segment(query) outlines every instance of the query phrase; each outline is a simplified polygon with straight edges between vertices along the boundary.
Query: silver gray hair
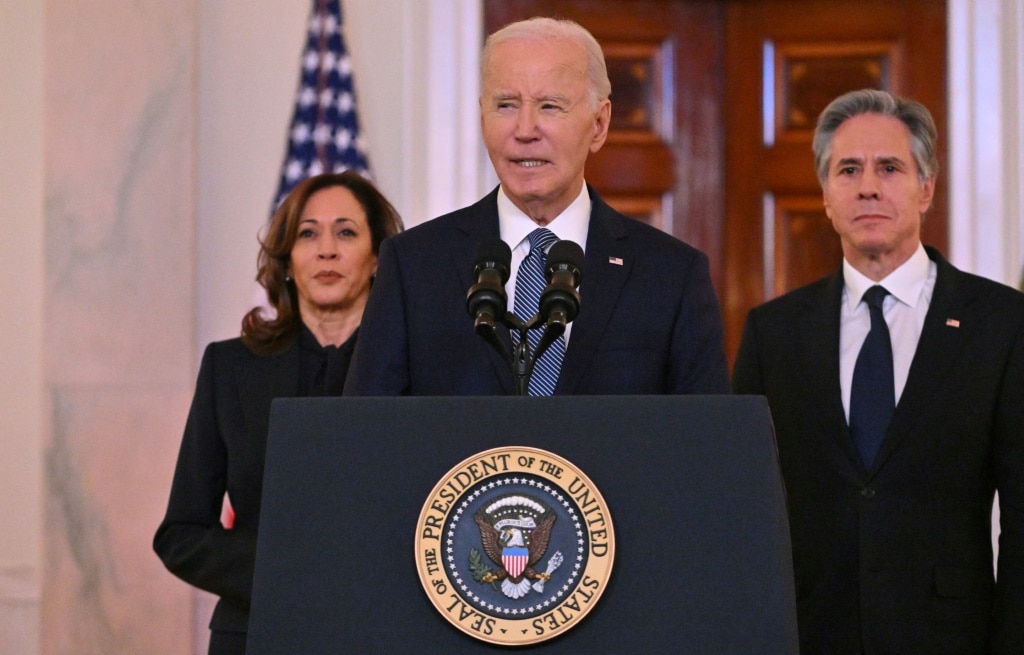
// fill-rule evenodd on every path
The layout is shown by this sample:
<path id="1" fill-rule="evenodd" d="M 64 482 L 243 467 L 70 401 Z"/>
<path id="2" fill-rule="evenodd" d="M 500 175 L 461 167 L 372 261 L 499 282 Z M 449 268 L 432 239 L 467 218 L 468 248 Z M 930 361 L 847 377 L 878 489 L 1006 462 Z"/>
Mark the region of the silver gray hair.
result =
<path id="1" fill-rule="evenodd" d="M 485 42 L 481 57 L 480 71 L 482 88 L 492 53 L 497 45 L 511 41 L 520 40 L 528 41 L 549 39 L 570 41 L 579 44 L 584 50 L 587 64 L 586 71 L 591 104 L 594 109 L 604 100 L 610 98 L 611 86 L 602 49 L 600 45 L 590 32 L 574 21 L 540 17 L 535 17 L 507 25 L 488 36 Z"/>
<path id="2" fill-rule="evenodd" d="M 847 93 L 835 99 L 823 110 L 818 119 L 813 139 L 816 173 L 823 188 L 826 184 L 834 134 L 841 124 L 855 116 L 871 113 L 895 118 L 907 125 L 911 138 L 911 152 L 916 165 L 919 181 L 923 183 L 938 173 L 938 160 L 936 151 L 937 131 L 933 118 L 927 108 L 917 101 L 895 96 L 887 92 L 873 89 L 865 89 Z"/>

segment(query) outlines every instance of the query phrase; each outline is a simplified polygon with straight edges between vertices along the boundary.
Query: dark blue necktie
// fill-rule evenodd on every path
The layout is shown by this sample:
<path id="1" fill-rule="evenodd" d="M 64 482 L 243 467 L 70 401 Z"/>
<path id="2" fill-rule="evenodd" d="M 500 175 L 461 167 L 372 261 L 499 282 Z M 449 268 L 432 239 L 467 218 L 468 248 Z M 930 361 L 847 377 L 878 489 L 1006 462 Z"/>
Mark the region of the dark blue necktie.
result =
<path id="1" fill-rule="evenodd" d="M 530 251 L 519 266 L 515 287 L 514 314 L 525 322 L 539 311 L 539 302 L 541 294 L 546 285 L 544 270 L 546 263 L 546 250 L 559 239 L 547 228 L 538 228 L 529 234 Z M 557 382 L 565 350 L 565 336 L 561 336 L 550 345 L 539 360 L 535 362 L 529 385 L 529 396 L 551 396 Z M 542 334 L 541 328 L 528 331 L 528 340 L 533 354 Z M 513 331 L 513 342 L 518 343 L 518 331 Z"/>
<path id="2" fill-rule="evenodd" d="M 870 288 L 863 297 L 870 310 L 871 327 L 856 361 L 851 388 L 850 409 L 850 431 L 865 466 L 870 469 L 883 439 L 895 409 L 895 398 L 892 347 L 889 331 L 883 315 L 883 302 L 889 291 L 877 285 Z"/>

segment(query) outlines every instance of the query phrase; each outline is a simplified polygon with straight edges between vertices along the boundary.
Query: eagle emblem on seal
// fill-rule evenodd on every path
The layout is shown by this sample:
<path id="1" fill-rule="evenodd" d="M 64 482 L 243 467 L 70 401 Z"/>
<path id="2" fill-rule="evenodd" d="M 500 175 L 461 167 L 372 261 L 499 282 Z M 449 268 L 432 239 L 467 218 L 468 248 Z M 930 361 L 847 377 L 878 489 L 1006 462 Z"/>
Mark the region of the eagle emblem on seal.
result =
<path id="1" fill-rule="evenodd" d="M 498 570 L 493 570 L 485 563 L 479 551 L 471 549 L 469 555 L 470 570 L 475 581 L 499 588 L 509 598 L 518 599 L 527 595 L 532 590 L 542 594 L 545 584 L 564 560 L 559 550 L 549 558 L 544 571 L 535 570 L 546 554 L 556 514 L 539 499 L 520 494 L 513 494 L 500 497 L 479 510 L 474 515 L 484 552 Z"/>

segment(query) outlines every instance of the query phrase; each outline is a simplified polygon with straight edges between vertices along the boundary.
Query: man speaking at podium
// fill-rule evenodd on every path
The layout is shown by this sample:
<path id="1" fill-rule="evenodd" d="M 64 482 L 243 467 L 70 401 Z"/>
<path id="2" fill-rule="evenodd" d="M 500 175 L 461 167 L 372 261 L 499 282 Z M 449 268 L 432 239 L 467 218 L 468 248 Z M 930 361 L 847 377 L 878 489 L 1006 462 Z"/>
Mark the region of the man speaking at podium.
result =
<path id="1" fill-rule="evenodd" d="M 474 319 L 466 313 L 467 290 L 475 284 L 474 261 L 481 244 L 501 239 L 512 251 L 505 289 L 509 308 L 524 321 L 537 312 L 538 298 L 531 298 L 529 279 L 541 280 L 547 253 L 554 241 L 565 240 L 585 246 L 577 317 L 537 361 L 529 387 L 530 395 L 573 394 L 683 394 L 730 393 L 720 313 L 705 254 L 660 231 L 612 210 L 583 179 L 588 154 L 599 151 L 607 137 L 611 112 L 610 85 L 600 45 L 588 31 L 571 21 L 536 18 L 506 26 L 487 38 L 481 58 L 481 122 L 483 138 L 501 185 L 475 204 L 430 221 L 384 242 L 380 250 L 378 271 L 345 388 L 345 395 L 508 395 L 515 389 L 510 361 L 474 332 Z M 499 324 L 496 335 L 510 349 L 519 332 Z"/>

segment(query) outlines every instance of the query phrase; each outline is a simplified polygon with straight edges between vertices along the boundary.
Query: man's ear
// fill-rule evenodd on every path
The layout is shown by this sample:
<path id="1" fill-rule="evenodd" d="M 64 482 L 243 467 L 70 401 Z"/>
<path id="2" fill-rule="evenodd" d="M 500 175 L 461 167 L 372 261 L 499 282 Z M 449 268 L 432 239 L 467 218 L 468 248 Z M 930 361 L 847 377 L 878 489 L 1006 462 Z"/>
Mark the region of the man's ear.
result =
<path id="1" fill-rule="evenodd" d="M 935 186 L 936 182 L 936 177 L 933 175 L 922 183 L 922 191 L 920 203 L 920 213 L 923 215 L 930 207 L 934 197 Z"/>
<path id="2" fill-rule="evenodd" d="M 602 147 L 607 137 L 610 124 L 611 106 L 611 101 L 605 98 L 600 104 L 595 114 L 594 123 L 594 135 L 590 147 L 590 152 L 595 153 Z"/>

